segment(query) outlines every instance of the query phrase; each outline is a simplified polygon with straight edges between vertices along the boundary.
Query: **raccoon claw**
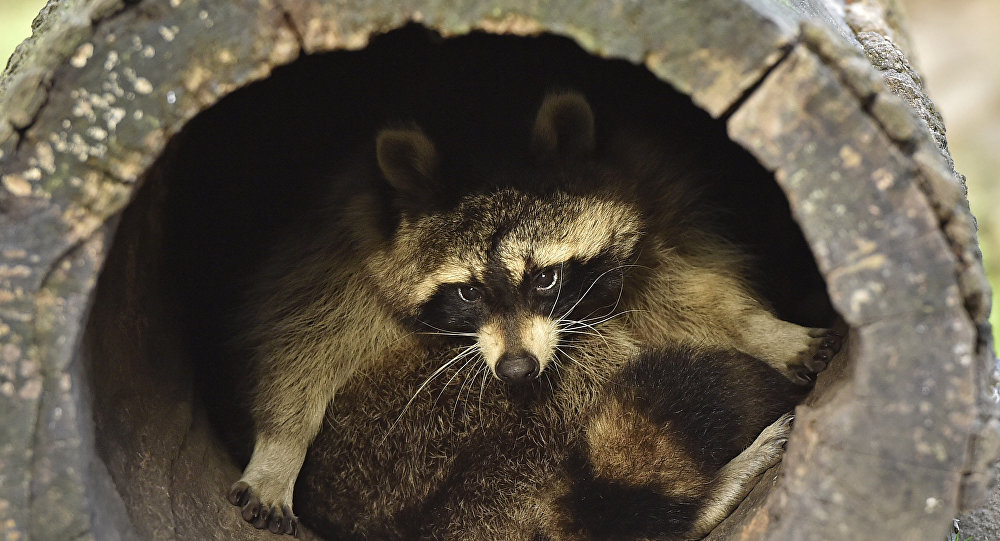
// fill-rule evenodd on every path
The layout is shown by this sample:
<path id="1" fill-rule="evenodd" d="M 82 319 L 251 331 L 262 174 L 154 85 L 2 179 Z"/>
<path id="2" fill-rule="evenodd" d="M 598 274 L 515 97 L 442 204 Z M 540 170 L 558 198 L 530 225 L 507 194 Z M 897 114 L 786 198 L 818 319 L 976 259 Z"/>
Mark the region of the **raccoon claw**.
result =
<path id="1" fill-rule="evenodd" d="M 785 449 L 792 430 L 792 423 L 795 416 L 791 413 L 787 413 L 765 428 L 751 447 L 754 448 L 756 453 L 762 453 L 761 468 L 759 473 L 779 462 L 782 454 Z"/>
<path id="2" fill-rule="evenodd" d="M 806 350 L 801 353 L 797 365 L 793 367 L 793 380 L 804 385 L 810 385 L 814 383 L 818 373 L 826 369 L 832 359 L 840 349 L 842 338 L 840 334 L 830 329 L 817 328 L 808 330 L 809 341 Z"/>
<path id="3" fill-rule="evenodd" d="M 786 448 L 787 443 L 790 432 L 791 432 L 795 417 L 793 413 L 788 413 L 779 418 L 776 429 L 783 434 L 783 435 L 776 440 L 776 444 L 782 449 Z"/>
<path id="4" fill-rule="evenodd" d="M 838 332 L 828 329 L 812 329 L 809 334 L 815 339 L 810 344 L 810 349 L 815 349 L 812 359 L 814 366 L 818 367 L 818 371 L 825 369 L 829 362 L 841 350 L 842 337 Z"/>
<path id="5" fill-rule="evenodd" d="M 297 520 L 292 514 L 291 510 L 287 505 L 283 505 L 280 509 L 277 506 L 272 508 L 267 520 L 267 528 L 273 533 L 280 534 L 284 533 L 294 535 L 297 529 Z"/>
<path id="6" fill-rule="evenodd" d="M 792 381 L 804 386 L 812 385 L 815 383 L 816 373 L 808 370 L 803 367 L 798 367 L 792 371 Z"/>
<path id="7" fill-rule="evenodd" d="M 238 481 L 232 485 L 227 496 L 227 498 L 230 503 L 239 507 L 243 507 L 249 501 L 251 490 L 249 484 L 243 481 Z"/>
<path id="8" fill-rule="evenodd" d="M 229 502 L 241 508 L 241 515 L 244 520 L 259 529 L 266 529 L 277 534 L 288 534 L 298 537 L 298 521 L 288 505 L 269 505 L 262 503 L 249 484 L 243 481 L 238 481 L 230 488 L 227 498 Z"/>
<path id="9" fill-rule="evenodd" d="M 253 507 L 249 514 L 254 518 L 251 520 L 247 518 L 248 513 L 246 512 L 246 508 L 244 508 L 244 519 L 251 523 L 256 529 L 265 529 L 267 522 L 267 515 L 269 510 L 269 506 L 266 506 L 257 501 Z"/>
<path id="10" fill-rule="evenodd" d="M 819 350 L 810 358 L 805 359 L 804 366 L 813 373 L 818 373 L 826 369 L 829 363 L 831 357 L 827 350 Z"/>

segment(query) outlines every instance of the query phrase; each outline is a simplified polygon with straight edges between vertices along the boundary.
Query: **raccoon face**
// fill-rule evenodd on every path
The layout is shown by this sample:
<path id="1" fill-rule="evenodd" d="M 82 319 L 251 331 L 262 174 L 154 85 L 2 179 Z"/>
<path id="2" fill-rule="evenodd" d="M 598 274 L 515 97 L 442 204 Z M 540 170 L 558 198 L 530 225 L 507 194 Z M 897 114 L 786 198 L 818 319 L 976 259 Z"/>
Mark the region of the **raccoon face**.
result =
<path id="1" fill-rule="evenodd" d="M 604 192 L 583 195 L 553 188 L 540 195 L 507 188 L 462 196 L 451 208 L 431 210 L 427 199 L 442 187 L 436 173 L 437 157 L 433 143 L 418 129 L 381 131 L 376 142 L 380 170 L 396 194 L 401 213 L 399 225 L 378 266 L 391 297 L 404 306 L 417 331 L 475 340 L 475 347 L 497 378 L 510 383 L 528 382 L 538 377 L 554 359 L 573 357 L 564 348 L 614 316 L 622 295 L 625 271 L 634 254 L 640 234 L 640 214 L 635 205 Z M 576 93 L 546 97 L 535 123 L 531 146 L 542 160 L 572 159 L 593 149 L 593 119 L 588 103 Z"/>
<path id="2" fill-rule="evenodd" d="M 455 213 L 467 216 L 473 206 L 483 211 L 476 222 L 469 224 L 474 233 L 464 236 L 464 251 L 455 251 L 434 271 L 424 278 L 425 288 L 432 291 L 420 306 L 416 322 L 434 331 L 474 338 L 479 352 L 496 377 L 511 383 L 529 381 L 539 376 L 560 353 L 569 360 L 568 343 L 614 316 L 621 297 L 625 272 L 638 236 L 634 214 L 629 209 L 593 199 L 557 194 L 547 201 L 511 191 L 502 191 L 466 204 Z M 459 230 L 445 233 L 445 238 L 463 238 Z M 492 219 L 482 220 L 488 208 Z"/>

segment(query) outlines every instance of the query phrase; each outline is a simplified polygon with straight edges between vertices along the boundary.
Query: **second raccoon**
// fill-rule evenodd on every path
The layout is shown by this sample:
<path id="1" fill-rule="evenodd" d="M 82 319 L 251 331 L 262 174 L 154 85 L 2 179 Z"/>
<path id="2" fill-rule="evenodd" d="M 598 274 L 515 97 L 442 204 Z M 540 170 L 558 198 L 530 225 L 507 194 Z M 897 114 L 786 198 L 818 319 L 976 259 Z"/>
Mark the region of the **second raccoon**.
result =
<path id="1" fill-rule="evenodd" d="M 535 385 L 509 386 L 485 378 L 480 364 L 439 362 L 453 357 L 435 353 L 363 372 L 345 386 L 308 454 L 296 490 L 299 511 L 312 531 L 328 539 L 594 540 L 691 539 L 706 535 L 741 502 L 765 470 L 778 461 L 791 428 L 789 411 L 808 388 L 793 384 L 764 362 L 734 351 L 680 347 L 642 351 L 638 356 L 589 369 L 569 363 Z M 428 365 L 442 370 L 427 382 Z"/>
<path id="2" fill-rule="evenodd" d="M 598 149 L 593 112 L 579 93 L 554 93 L 544 99 L 529 134 L 532 161 L 475 179 L 445 177 L 436 145 L 417 127 L 382 130 L 376 138 L 377 174 L 346 175 L 332 184 L 328 214 L 313 216 L 276 248 L 247 297 L 244 343 L 249 358 L 255 440 L 253 454 L 240 480 L 232 486 L 228 497 L 254 526 L 291 534 L 297 526 L 291 505 L 296 477 L 329 403 L 358 369 L 371 370 L 410 354 L 419 357 L 442 343 L 467 343 L 463 359 L 476 358 L 494 376 L 511 385 L 525 385 L 570 362 L 582 369 L 630 357 L 642 346 L 693 344 L 737 350 L 763 360 L 789 378 L 808 383 L 811 374 L 823 368 L 837 347 L 837 338 L 824 329 L 808 329 L 777 319 L 745 279 L 747 260 L 742 251 L 715 233 L 717 223 L 702 201 L 703 185 L 717 181 L 679 166 L 650 140 L 614 134 Z M 592 398 L 583 387 L 573 407 L 586 408 Z"/>

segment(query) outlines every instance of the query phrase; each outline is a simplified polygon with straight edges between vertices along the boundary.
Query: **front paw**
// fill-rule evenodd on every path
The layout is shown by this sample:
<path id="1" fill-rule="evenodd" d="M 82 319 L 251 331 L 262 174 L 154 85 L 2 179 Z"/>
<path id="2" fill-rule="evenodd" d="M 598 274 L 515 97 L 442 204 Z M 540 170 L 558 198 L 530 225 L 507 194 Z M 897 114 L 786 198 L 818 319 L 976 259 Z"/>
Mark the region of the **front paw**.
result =
<path id="1" fill-rule="evenodd" d="M 798 355 L 794 364 L 791 368 L 794 375 L 794 379 L 803 384 L 812 384 L 815 380 L 817 374 L 825 369 L 834 356 L 839 352 L 842 344 L 842 335 L 832 329 L 818 328 L 808 330 L 807 348 Z"/>
<path id="2" fill-rule="evenodd" d="M 794 413 L 790 412 L 783 415 L 762 431 L 755 442 L 755 444 L 761 447 L 762 456 L 766 457 L 765 463 L 770 467 L 779 462 L 791 433 L 794 421 Z"/>
<path id="3" fill-rule="evenodd" d="M 794 419 L 794 414 L 790 412 L 783 415 L 763 430 L 749 447 L 729 464 L 741 473 L 735 477 L 739 478 L 752 479 L 762 474 L 771 467 L 780 462 L 792 430 Z"/>
<path id="4" fill-rule="evenodd" d="M 275 501 L 267 502 L 262 502 L 258 491 L 245 481 L 241 480 L 232 485 L 228 494 L 229 502 L 241 508 L 241 514 L 244 519 L 258 529 L 267 529 L 276 534 L 288 534 L 297 537 L 298 531 L 298 521 L 292 512 L 290 505 Z"/>

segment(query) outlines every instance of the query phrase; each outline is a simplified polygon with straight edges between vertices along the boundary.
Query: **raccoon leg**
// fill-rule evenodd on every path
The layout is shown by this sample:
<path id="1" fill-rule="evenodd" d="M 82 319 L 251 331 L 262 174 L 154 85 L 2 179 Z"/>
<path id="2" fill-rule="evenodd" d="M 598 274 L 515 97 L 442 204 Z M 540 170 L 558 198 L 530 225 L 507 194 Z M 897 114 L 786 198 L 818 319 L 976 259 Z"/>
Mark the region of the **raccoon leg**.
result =
<path id="1" fill-rule="evenodd" d="M 763 430 L 752 444 L 719 470 L 709 496 L 699 511 L 693 528 L 689 534 L 689 538 L 700 538 L 706 535 L 735 510 L 754 487 L 758 478 L 768 469 L 779 462 L 791 429 L 793 414 L 788 412 Z"/>
<path id="2" fill-rule="evenodd" d="M 284 439 L 266 435 L 259 435 L 256 440 L 253 455 L 240 480 L 231 487 L 228 496 L 229 502 L 240 507 L 243 518 L 257 528 L 270 530 L 275 533 L 297 535 L 298 522 L 291 509 L 294 484 L 305 457 L 308 441 L 293 441 L 297 438 Z"/>
<path id="3" fill-rule="evenodd" d="M 325 411 L 337 386 L 329 375 L 337 370 L 328 367 L 324 370 L 307 370 L 311 363 L 285 363 L 292 368 L 286 371 L 280 379 L 259 383 L 255 400 L 254 416 L 257 434 L 252 456 L 240 479 L 229 489 L 228 500 L 241 508 L 243 518 L 257 528 L 270 530 L 275 533 L 296 534 L 298 525 L 292 510 L 292 500 L 294 485 L 304 460 L 308 446 L 319 431 Z"/>
<path id="4" fill-rule="evenodd" d="M 794 382 L 805 384 L 811 384 L 818 373 L 825 369 L 832 358 L 841 348 L 841 335 L 832 329 L 804 327 L 778 319 L 768 311 L 762 308 L 747 315 L 741 327 L 745 351 L 763 360 Z"/>
<path id="5" fill-rule="evenodd" d="M 756 295 L 748 283 L 740 277 L 737 257 L 727 253 L 724 246 L 712 252 L 718 252 L 720 261 L 672 257 L 669 252 L 659 252 L 661 260 L 648 263 L 651 268 L 645 276 L 640 275 L 638 281 L 644 283 L 643 291 L 635 296 L 630 307 L 636 309 L 634 322 L 641 342 L 654 345 L 679 341 L 725 348 L 735 348 L 767 363 L 793 382 L 806 385 L 814 381 L 816 373 L 823 370 L 840 347 L 840 336 L 827 329 L 811 329 L 778 319 Z"/>

